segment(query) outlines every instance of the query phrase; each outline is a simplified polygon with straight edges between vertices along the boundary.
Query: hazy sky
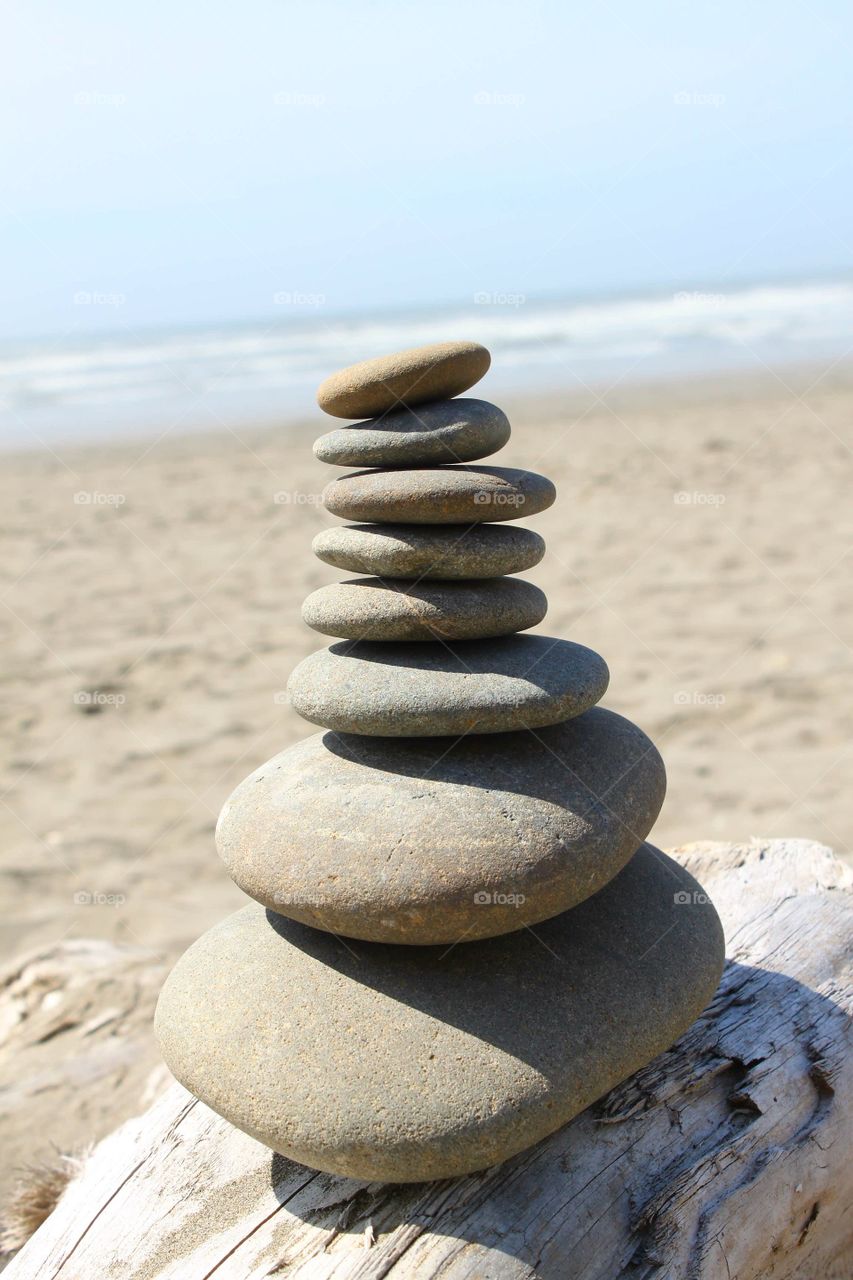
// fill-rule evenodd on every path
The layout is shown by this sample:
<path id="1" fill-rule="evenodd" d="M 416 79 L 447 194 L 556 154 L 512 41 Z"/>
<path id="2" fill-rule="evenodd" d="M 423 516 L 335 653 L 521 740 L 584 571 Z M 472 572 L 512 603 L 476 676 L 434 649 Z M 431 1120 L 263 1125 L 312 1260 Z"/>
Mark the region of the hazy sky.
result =
<path id="1" fill-rule="evenodd" d="M 5 337 L 268 317 L 284 306 L 308 307 L 321 296 L 327 312 L 435 302 L 469 303 L 477 291 L 567 293 L 696 287 L 847 271 L 853 259 L 850 79 L 853 9 L 847 0 L 830 3 L 608 1 L 590 4 L 503 2 L 362 3 L 189 0 L 113 6 L 91 0 L 6 0 L 0 70 L 4 164 L 0 173 L 5 295 L 0 330 Z"/>

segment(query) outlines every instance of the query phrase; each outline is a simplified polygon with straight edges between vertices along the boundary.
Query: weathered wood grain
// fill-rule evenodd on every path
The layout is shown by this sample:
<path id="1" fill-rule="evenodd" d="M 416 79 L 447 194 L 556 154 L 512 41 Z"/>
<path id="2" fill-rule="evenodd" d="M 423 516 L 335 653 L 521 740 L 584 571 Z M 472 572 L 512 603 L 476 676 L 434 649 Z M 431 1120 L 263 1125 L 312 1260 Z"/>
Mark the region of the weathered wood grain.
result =
<path id="1" fill-rule="evenodd" d="M 491 1171 L 451 1182 L 400 1186 L 358 1183 L 314 1172 L 273 1155 L 174 1086 L 153 1108 L 100 1143 L 47 1222 L 8 1267 L 7 1280 L 241 1280 L 269 1276 L 295 1278 L 503 1280 L 511 1277 L 574 1280 L 846 1280 L 853 1274 L 853 1088 L 849 1032 L 853 990 L 853 903 L 849 873 L 827 849 L 804 841 L 768 841 L 739 846 L 701 844 L 674 852 L 711 891 L 726 926 L 729 963 L 714 1003 L 677 1045 L 545 1142 Z"/>

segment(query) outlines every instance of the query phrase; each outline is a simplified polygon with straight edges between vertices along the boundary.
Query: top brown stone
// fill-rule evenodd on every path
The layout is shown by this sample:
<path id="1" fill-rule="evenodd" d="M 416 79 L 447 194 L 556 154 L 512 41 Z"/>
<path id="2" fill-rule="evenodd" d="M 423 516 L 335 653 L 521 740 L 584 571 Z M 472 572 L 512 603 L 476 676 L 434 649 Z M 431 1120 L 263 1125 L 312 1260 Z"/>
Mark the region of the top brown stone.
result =
<path id="1" fill-rule="evenodd" d="M 357 363 L 333 374 L 322 383 L 317 394 L 317 403 L 327 414 L 343 418 L 373 418 L 395 409 L 459 395 L 470 388 L 485 375 L 492 359 L 487 349 L 475 342 L 456 341 L 432 344 Z"/>

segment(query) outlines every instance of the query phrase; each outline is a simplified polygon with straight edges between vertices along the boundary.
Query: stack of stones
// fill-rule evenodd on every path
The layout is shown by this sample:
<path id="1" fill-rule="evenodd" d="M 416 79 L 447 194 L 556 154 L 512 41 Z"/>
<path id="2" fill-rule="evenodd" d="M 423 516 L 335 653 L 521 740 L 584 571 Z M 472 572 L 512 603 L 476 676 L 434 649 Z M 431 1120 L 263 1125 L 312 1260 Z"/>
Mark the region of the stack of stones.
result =
<path id="1" fill-rule="evenodd" d="M 478 399 L 458 398 L 488 370 L 489 353 L 476 343 L 436 344 L 351 367 L 325 381 L 317 398 L 326 413 L 359 421 L 320 437 L 314 451 L 326 463 L 367 468 L 331 481 L 323 497 L 329 512 L 355 523 L 321 532 L 313 547 L 323 561 L 361 576 L 316 590 L 304 604 L 309 625 L 340 640 L 298 665 L 288 687 L 296 710 L 326 730 L 281 753 L 244 780 L 225 805 L 217 829 L 217 846 L 231 876 L 256 902 L 207 932 L 179 961 L 160 997 L 156 1025 L 166 1060 L 177 1078 L 219 1113 L 278 1152 L 321 1170 L 370 1179 L 410 1181 L 459 1175 L 494 1164 L 544 1137 L 669 1046 L 701 1012 L 716 988 L 723 962 L 723 938 L 715 910 L 687 872 L 644 841 L 664 800 L 665 770 L 655 747 L 635 725 L 597 705 L 609 681 L 602 657 L 574 641 L 521 633 L 542 621 L 547 604 L 540 590 L 512 574 L 537 564 L 545 548 L 537 533 L 505 522 L 542 511 L 554 501 L 553 484 L 532 472 L 471 464 L 505 445 L 511 429 L 501 409 Z"/>

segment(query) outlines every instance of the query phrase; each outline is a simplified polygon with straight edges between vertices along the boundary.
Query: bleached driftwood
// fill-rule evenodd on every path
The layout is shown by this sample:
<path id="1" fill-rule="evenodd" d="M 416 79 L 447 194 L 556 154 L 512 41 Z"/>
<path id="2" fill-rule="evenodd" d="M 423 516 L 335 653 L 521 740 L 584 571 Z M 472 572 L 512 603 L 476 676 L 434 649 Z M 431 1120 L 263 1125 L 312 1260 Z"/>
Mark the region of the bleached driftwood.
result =
<path id="1" fill-rule="evenodd" d="M 146 949 L 99 940 L 64 939 L 35 949 L 0 968 L 0 1119 L 4 1159 L 0 1164 L 0 1205 L 7 1205 L 20 1164 L 37 1165 L 56 1160 L 56 1152 L 77 1152 L 84 1133 L 87 1144 L 108 1135 L 122 1121 L 158 1096 L 154 1092 L 142 1102 L 149 1077 L 156 1088 L 160 1059 L 150 1031 L 154 1005 L 167 970 L 163 958 Z"/>
<path id="2" fill-rule="evenodd" d="M 443 1278 L 492 1280 L 535 1276 L 548 1280 L 848 1280 L 853 1272 L 853 1087 L 848 1037 L 853 926 L 849 873 L 827 849 L 802 841 L 769 841 L 740 846 L 702 844 L 675 851 L 714 896 L 726 928 L 729 964 L 714 1004 L 675 1047 L 549 1139 L 493 1170 L 452 1182 L 399 1186 L 359 1183 L 313 1172 L 269 1153 L 175 1086 L 151 1110 L 101 1142 L 50 1218 L 7 1269 L 7 1280 L 167 1280 L 246 1280 L 253 1277 Z"/>

